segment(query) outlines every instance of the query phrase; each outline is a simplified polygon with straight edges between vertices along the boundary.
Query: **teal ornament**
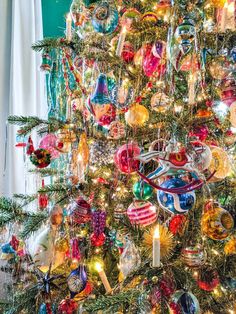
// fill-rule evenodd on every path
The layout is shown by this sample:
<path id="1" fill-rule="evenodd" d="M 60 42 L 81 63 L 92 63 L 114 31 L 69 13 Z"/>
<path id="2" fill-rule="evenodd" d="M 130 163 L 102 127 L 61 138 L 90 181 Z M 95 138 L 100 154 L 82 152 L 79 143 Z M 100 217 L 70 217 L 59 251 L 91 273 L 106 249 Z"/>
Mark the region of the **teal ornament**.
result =
<path id="1" fill-rule="evenodd" d="M 99 1 L 100 0 L 83 0 L 83 2 L 86 8 L 87 7 L 88 7 Z"/>
<path id="2" fill-rule="evenodd" d="M 151 198 L 153 193 L 153 188 L 147 183 L 143 181 L 137 181 L 133 186 L 133 193 L 136 199 L 141 200 L 147 200 Z"/>
<path id="3" fill-rule="evenodd" d="M 200 308 L 199 303 L 197 299 L 192 293 L 182 290 L 178 290 L 172 295 L 170 304 L 175 304 L 177 305 L 179 309 L 181 314 L 200 314 Z"/>
<path id="4" fill-rule="evenodd" d="M 190 50 L 192 46 L 192 42 L 196 36 L 195 27 L 192 21 L 188 18 L 184 18 L 184 21 L 176 28 L 175 35 L 175 39 L 179 45 L 180 50 L 185 54 Z"/>
<path id="5" fill-rule="evenodd" d="M 109 93 L 113 92 L 112 91 L 116 86 L 116 79 L 114 77 L 110 76 L 108 76 L 107 79 L 107 84 Z"/>
<path id="6" fill-rule="evenodd" d="M 118 24 L 119 17 L 118 12 L 115 6 L 107 1 L 103 1 L 103 2 L 98 3 L 93 12 L 92 19 L 92 24 L 94 28 L 95 31 L 100 33 L 107 34 L 112 33 L 116 28 Z"/>
<path id="7" fill-rule="evenodd" d="M 1 248 L 2 252 L 2 253 L 7 254 L 15 254 L 15 251 L 10 244 L 11 243 L 5 243 L 7 244 L 3 244 Z"/>
<path id="8" fill-rule="evenodd" d="M 108 90 L 107 78 L 105 74 L 100 74 L 97 80 L 96 85 L 94 92 L 91 96 L 90 99 L 91 103 L 97 105 L 101 105 L 110 104 L 111 102 L 111 101 Z"/>

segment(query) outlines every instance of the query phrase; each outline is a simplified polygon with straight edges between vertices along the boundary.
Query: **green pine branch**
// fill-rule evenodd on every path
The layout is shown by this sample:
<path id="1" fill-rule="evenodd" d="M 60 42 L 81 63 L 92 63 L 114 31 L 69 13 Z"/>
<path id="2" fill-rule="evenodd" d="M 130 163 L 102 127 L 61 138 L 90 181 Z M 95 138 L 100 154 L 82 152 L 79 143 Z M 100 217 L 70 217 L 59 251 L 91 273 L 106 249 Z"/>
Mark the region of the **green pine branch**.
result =
<path id="1" fill-rule="evenodd" d="M 45 223 L 48 218 L 48 216 L 46 213 L 40 212 L 38 213 L 31 213 L 27 218 L 23 225 L 23 230 L 20 234 L 23 239 L 24 237 L 24 239 L 28 237 L 33 233 L 37 231 L 41 227 L 43 223 Z"/>
<path id="2" fill-rule="evenodd" d="M 72 50 L 74 46 L 73 42 L 69 42 L 64 39 L 66 38 L 45 38 L 42 40 L 38 41 L 32 45 L 32 49 L 37 52 L 45 51 L 47 52 L 51 50 L 51 49 L 66 48 L 72 48 Z"/>

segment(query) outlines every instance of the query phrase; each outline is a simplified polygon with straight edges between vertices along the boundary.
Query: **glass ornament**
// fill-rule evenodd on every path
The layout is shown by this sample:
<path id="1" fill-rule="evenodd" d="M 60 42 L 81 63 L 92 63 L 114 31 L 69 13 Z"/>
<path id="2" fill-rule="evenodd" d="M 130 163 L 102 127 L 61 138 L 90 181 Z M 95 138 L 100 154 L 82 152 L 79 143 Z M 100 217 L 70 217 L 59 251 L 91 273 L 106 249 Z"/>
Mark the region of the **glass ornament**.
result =
<path id="1" fill-rule="evenodd" d="M 200 64 L 197 58 L 197 55 L 195 54 L 186 54 L 182 60 L 180 60 L 180 71 L 187 72 L 192 71 L 194 72 L 199 70 L 200 66 Z"/>
<path id="2" fill-rule="evenodd" d="M 51 70 L 51 59 L 50 54 L 45 52 L 45 53 L 42 54 L 42 62 L 40 66 L 40 70 L 46 72 L 50 72 Z"/>
<path id="3" fill-rule="evenodd" d="M 220 89 L 220 93 L 221 101 L 226 105 L 229 107 L 230 107 L 233 102 L 236 101 L 236 83 L 234 77 L 230 76 L 229 76 L 221 82 Z"/>
<path id="4" fill-rule="evenodd" d="M 188 223 L 188 219 L 186 215 L 179 214 L 175 214 L 177 215 L 172 216 L 169 222 L 169 227 L 168 225 L 169 230 L 173 235 L 177 235 L 181 236 L 185 233 Z"/>
<path id="5" fill-rule="evenodd" d="M 51 133 L 46 135 L 41 139 L 41 140 L 39 144 L 39 148 L 42 148 L 48 150 L 51 156 L 51 160 L 52 159 L 58 158 L 60 154 L 57 148 L 57 136 Z"/>
<path id="6" fill-rule="evenodd" d="M 51 156 L 48 150 L 41 148 L 39 148 L 32 153 L 30 157 L 30 161 L 38 168 L 44 168 L 48 166 L 50 164 L 51 160 Z"/>
<path id="7" fill-rule="evenodd" d="M 218 205 L 216 204 L 212 204 L 212 205 L 205 209 L 202 216 L 201 223 L 202 232 L 208 236 L 210 238 L 214 240 L 223 240 L 227 238 L 230 234 L 234 225 L 234 221 L 230 213 Z"/>
<path id="8" fill-rule="evenodd" d="M 181 50 L 185 55 L 189 50 L 194 39 L 196 35 L 195 28 L 192 21 L 188 18 L 184 18 L 183 22 L 176 28 L 175 35 L 174 34 L 176 42 L 178 43 Z"/>
<path id="9" fill-rule="evenodd" d="M 111 123 L 109 127 L 109 136 L 114 139 L 119 139 L 125 136 L 125 127 L 123 123 L 119 121 L 115 121 L 111 122 Z"/>
<path id="10" fill-rule="evenodd" d="M 84 265 L 79 265 L 79 267 L 72 271 L 69 275 L 67 279 L 67 282 L 70 293 L 72 298 L 77 294 L 81 292 L 85 289 L 87 281 L 87 276 L 86 269 Z"/>
<path id="11" fill-rule="evenodd" d="M 223 8 L 226 2 L 226 0 L 210 0 L 210 3 L 216 8 Z"/>
<path id="12" fill-rule="evenodd" d="M 229 64 L 224 56 L 217 56 L 209 65 L 209 71 L 211 75 L 214 79 L 221 80 L 225 79 L 230 73 L 231 71 Z"/>
<path id="13" fill-rule="evenodd" d="M 136 67 L 140 67 L 142 66 L 145 53 L 146 50 L 149 45 L 144 45 L 135 53 L 134 58 L 133 60 Z"/>
<path id="14" fill-rule="evenodd" d="M 88 7 L 92 6 L 93 4 L 99 2 L 99 0 L 82 0 L 85 6 Z M 80 2 L 82 1 L 80 0 L 79 0 Z"/>
<path id="15" fill-rule="evenodd" d="M 224 249 L 224 253 L 227 255 L 232 255 L 236 254 L 236 239 L 235 237 L 231 237 L 231 239 L 229 239 L 229 241 L 225 244 Z"/>
<path id="16" fill-rule="evenodd" d="M 190 133 L 189 131 L 189 136 L 191 137 L 195 137 L 201 141 L 205 141 L 207 139 L 209 132 L 208 127 L 205 125 L 202 125 L 198 126 L 194 127 L 194 128 Z"/>
<path id="17" fill-rule="evenodd" d="M 98 119 L 97 122 L 99 125 L 107 127 L 115 120 L 116 116 L 116 110 L 114 106 L 110 104 L 108 109 L 107 112 Z"/>
<path id="18" fill-rule="evenodd" d="M 124 218 L 125 215 L 126 217 L 126 210 L 123 204 L 119 204 L 115 207 L 114 212 L 114 217 L 116 222 L 118 222 Z"/>
<path id="19" fill-rule="evenodd" d="M 81 197 L 79 197 L 71 202 L 67 208 L 69 221 L 71 225 L 78 225 L 89 222 L 91 219 L 91 207 L 89 203 Z"/>
<path id="20" fill-rule="evenodd" d="M 56 307 L 55 305 L 48 302 L 44 303 L 42 303 L 39 308 L 38 314 L 56 314 Z"/>
<path id="21" fill-rule="evenodd" d="M 231 169 L 230 161 L 229 157 L 227 153 L 223 148 L 215 146 L 211 146 L 212 159 L 210 164 L 209 169 L 212 173 L 215 172 L 214 175 L 213 180 L 214 178 L 217 179 L 222 180 L 227 177 L 230 173 Z"/>
<path id="22" fill-rule="evenodd" d="M 130 142 L 132 143 L 125 144 L 119 148 L 116 152 L 114 156 L 114 161 L 117 167 L 121 172 L 129 174 L 134 172 L 139 169 L 140 162 L 136 159 L 134 158 L 138 156 L 139 156 L 141 151 L 137 144 Z"/>
<path id="23" fill-rule="evenodd" d="M 177 290 L 172 296 L 170 302 L 169 301 L 170 308 L 174 306 L 172 305 L 177 305 L 178 312 L 176 313 L 183 314 L 200 314 L 200 308 L 199 303 L 196 297 L 190 292 L 183 290 Z"/>
<path id="24" fill-rule="evenodd" d="M 113 163 L 114 159 L 114 155 L 116 151 L 117 147 L 117 144 L 112 141 L 96 140 L 89 145 L 90 155 L 90 164 L 99 167 L 109 164 Z"/>
<path id="25" fill-rule="evenodd" d="M 127 108 L 127 107 L 131 102 L 133 99 L 134 93 L 133 89 L 128 82 L 125 81 L 127 80 L 123 80 L 117 84 L 113 89 L 111 93 L 112 103 L 119 109 Z"/>
<path id="26" fill-rule="evenodd" d="M 230 52 L 230 55 L 234 63 L 235 61 L 236 63 L 236 47 L 233 47 Z"/>
<path id="27" fill-rule="evenodd" d="M 194 191 L 189 192 L 181 194 L 169 193 L 164 192 L 160 190 L 157 193 L 157 199 L 160 206 L 165 210 L 173 214 L 183 214 L 187 212 L 193 208 L 195 204 L 196 199 Z M 161 187 L 170 189 L 175 188 L 183 187 L 188 184 L 188 183 L 179 178 L 173 178 L 165 181 L 160 185 Z"/>
<path id="28" fill-rule="evenodd" d="M 158 21 L 158 17 L 156 13 L 152 12 L 147 12 L 143 14 L 141 18 L 141 22 L 145 24 L 145 23 L 150 24 L 154 24 Z"/>
<path id="29" fill-rule="evenodd" d="M 91 103 L 97 105 L 102 105 L 109 104 L 112 102 L 109 95 L 107 83 L 107 78 L 105 74 L 101 73 L 102 74 L 99 74 L 96 84 L 96 86 L 94 91 L 90 98 Z"/>
<path id="30" fill-rule="evenodd" d="M 26 154 L 29 155 L 33 154 L 35 149 L 34 148 L 33 141 L 30 135 L 27 142 L 26 150 Z"/>
<path id="31" fill-rule="evenodd" d="M 182 260 L 187 266 L 192 267 L 200 267 L 205 261 L 205 256 L 203 248 L 200 244 L 199 244 L 192 246 L 192 245 L 184 247 L 181 252 L 181 258 Z"/>
<path id="32" fill-rule="evenodd" d="M 133 61 L 135 53 L 134 49 L 133 44 L 127 41 L 124 44 L 123 49 L 121 53 L 121 56 L 123 60 L 124 61 L 128 63 L 131 63 Z"/>
<path id="33" fill-rule="evenodd" d="M 136 199 L 139 200 L 147 200 L 151 198 L 153 194 L 153 189 L 150 185 L 143 181 L 137 181 L 133 186 L 133 193 Z"/>
<path id="34" fill-rule="evenodd" d="M 166 22 L 168 22 L 170 17 L 171 8 L 171 4 L 169 0 L 160 0 L 155 6 L 155 11 L 157 14 L 158 18 L 164 20 Z"/>
<path id="35" fill-rule="evenodd" d="M 165 57 L 166 49 L 166 43 L 163 41 L 159 41 L 161 40 L 157 41 L 153 44 L 152 48 L 152 52 L 154 56 L 161 59 Z"/>
<path id="36" fill-rule="evenodd" d="M 151 99 L 151 107 L 154 111 L 159 112 L 165 112 L 167 110 L 170 105 L 171 101 L 169 97 L 163 92 L 158 92 L 154 94 Z"/>
<path id="37" fill-rule="evenodd" d="M 202 267 L 201 268 L 198 272 L 197 278 L 197 284 L 199 287 L 201 289 L 205 291 L 212 291 L 218 286 L 220 282 L 219 277 L 217 270 L 208 265 L 206 265 Z"/>
<path id="38" fill-rule="evenodd" d="M 129 275 L 129 274 L 140 266 L 141 262 L 141 258 L 138 250 L 132 241 L 128 240 L 127 239 L 124 245 L 124 249 L 121 255 L 120 254 L 119 264 L 119 268 L 122 273 L 124 279 L 125 278 Z"/>
<path id="39" fill-rule="evenodd" d="M 149 119 L 149 112 L 145 106 L 138 104 L 133 104 L 125 114 L 125 120 L 127 124 L 131 127 L 142 127 Z"/>
<path id="40" fill-rule="evenodd" d="M 94 28 L 95 31 L 100 33 L 107 34 L 112 33 L 116 28 L 118 24 L 119 17 L 118 12 L 114 4 L 112 4 L 107 1 L 100 1 L 96 6 L 93 11 L 92 18 L 92 24 Z"/>
<path id="41" fill-rule="evenodd" d="M 198 169 L 201 171 L 208 169 L 211 163 L 212 157 L 212 153 L 210 147 L 204 143 L 200 141 L 192 141 L 191 144 L 193 148 L 193 155 L 194 163 L 197 169 Z"/>
<path id="42" fill-rule="evenodd" d="M 145 50 L 145 52 L 143 60 L 143 70 L 146 76 L 151 77 L 157 69 L 159 64 L 160 64 L 160 58 L 156 57 L 153 53 L 152 50 L 152 46 L 150 45 L 148 45 Z"/>
<path id="43" fill-rule="evenodd" d="M 63 213 L 62 209 L 59 205 L 55 205 L 52 210 L 50 214 L 50 221 L 52 225 L 53 226 L 58 227 L 56 226 L 60 226 L 63 220 Z"/>
<path id="44" fill-rule="evenodd" d="M 231 105 L 229 111 L 230 109 L 230 120 L 232 127 L 236 128 L 236 101 L 234 101 Z"/>
<path id="45" fill-rule="evenodd" d="M 144 227 L 148 226 L 152 224 L 156 221 L 157 217 L 156 208 L 152 203 L 143 201 L 138 201 L 136 200 L 129 206 L 127 210 L 127 214 L 131 223 L 135 225 L 136 224 L 140 226 L 140 227 Z"/>

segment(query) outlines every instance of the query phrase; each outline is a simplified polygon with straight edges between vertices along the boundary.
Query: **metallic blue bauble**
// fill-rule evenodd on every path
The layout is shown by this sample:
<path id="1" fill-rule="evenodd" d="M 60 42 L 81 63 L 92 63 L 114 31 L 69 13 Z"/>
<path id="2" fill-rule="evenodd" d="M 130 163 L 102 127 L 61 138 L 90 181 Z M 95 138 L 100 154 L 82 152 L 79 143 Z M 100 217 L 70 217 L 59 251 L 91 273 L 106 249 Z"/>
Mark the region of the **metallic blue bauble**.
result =
<path id="1" fill-rule="evenodd" d="M 87 281 L 87 276 L 86 269 L 84 265 L 79 265 L 79 267 L 71 272 L 67 279 L 67 283 L 70 291 L 71 292 L 71 296 L 72 298 L 77 294 L 81 292 L 85 289 Z"/>
<path id="2" fill-rule="evenodd" d="M 1 248 L 2 252 L 2 253 L 7 254 L 14 254 L 15 252 L 15 251 L 10 244 L 11 243 L 5 243 L 7 244 L 3 244 Z"/>
<path id="3" fill-rule="evenodd" d="M 118 24 L 119 17 L 118 12 L 115 6 L 106 1 L 99 3 L 95 8 L 93 12 L 92 20 L 92 24 L 96 32 L 107 34 L 112 33 L 116 28 Z"/>
<path id="4" fill-rule="evenodd" d="M 157 193 L 157 198 L 160 206 L 164 209 L 172 213 L 177 214 L 185 213 L 189 210 L 193 208 L 196 199 L 194 191 L 189 192 L 182 194 L 169 193 L 165 192 L 159 190 Z M 176 188 L 183 187 L 187 184 L 186 182 L 179 178 L 173 178 L 163 182 L 160 187 L 171 189 L 172 188 Z"/>
<path id="5" fill-rule="evenodd" d="M 185 290 L 178 290 L 172 295 L 171 300 L 174 303 L 179 305 L 181 312 L 181 314 L 200 314 L 200 310 L 199 303 L 197 299 L 192 293 L 184 291 Z"/>
<path id="6" fill-rule="evenodd" d="M 91 103 L 97 105 L 101 105 L 110 104 L 111 102 L 111 100 L 108 91 L 107 79 L 106 75 L 101 73 L 98 77 L 96 84 L 95 90 L 94 91 L 90 98 Z"/>

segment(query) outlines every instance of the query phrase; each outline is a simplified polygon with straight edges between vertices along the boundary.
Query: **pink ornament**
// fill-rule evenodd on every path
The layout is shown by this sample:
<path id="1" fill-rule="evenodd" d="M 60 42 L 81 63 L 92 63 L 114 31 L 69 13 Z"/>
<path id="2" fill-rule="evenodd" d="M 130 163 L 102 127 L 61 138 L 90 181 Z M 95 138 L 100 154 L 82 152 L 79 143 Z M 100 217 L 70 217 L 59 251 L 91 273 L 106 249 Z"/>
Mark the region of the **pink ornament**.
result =
<path id="1" fill-rule="evenodd" d="M 148 226 L 155 222 L 157 218 L 156 208 L 153 204 L 149 202 L 139 201 L 135 201 L 128 207 L 127 212 L 127 214 L 131 223 L 132 224 L 136 224 L 141 226 L 144 227 Z"/>
<path id="2" fill-rule="evenodd" d="M 209 133 L 208 127 L 204 125 L 200 126 L 197 126 L 193 131 L 189 133 L 189 136 L 198 138 L 201 141 L 205 141 Z"/>
<path id="3" fill-rule="evenodd" d="M 148 45 L 145 50 L 145 52 L 143 62 L 143 68 L 145 75 L 149 77 L 153 75 L 153 73 L 157 70 L 158 66 L 160 63 L 160 58 L 155 57 L 152 51 L 152 45 Z"/>
<path id="4" fill-rule="evenodd" d="M 140 155 L 140 149 L 136 143 L 127 143 L 129 144 L 125 144 L 119 148 L 116 152 L 114 157 L 114 161 L 116 165 L 121 172 L 129 174 L 134 172 L 139 169 L 139 166 L 140 162 L 134 158 Z"/>
<path id="5" fill-rule="evenodd" d="M 51 160 L 52 159 L 58 158 L 60 153 L 59 152 L 56 148 L 57 146 L 57 137 L 53 134 L 48 134 L 42 138 L 39 144 L 39 148 L 42 148 L 48 150 L 51 156 Z"/>

